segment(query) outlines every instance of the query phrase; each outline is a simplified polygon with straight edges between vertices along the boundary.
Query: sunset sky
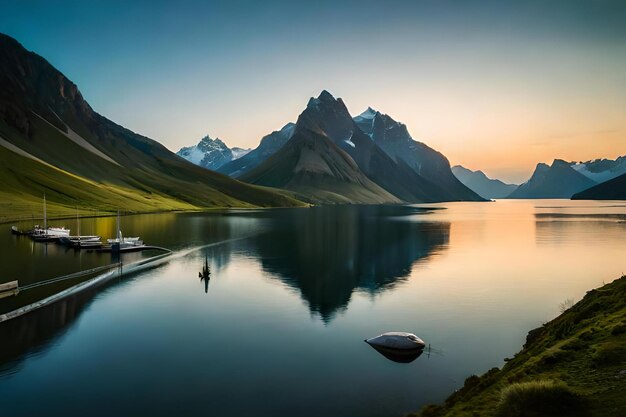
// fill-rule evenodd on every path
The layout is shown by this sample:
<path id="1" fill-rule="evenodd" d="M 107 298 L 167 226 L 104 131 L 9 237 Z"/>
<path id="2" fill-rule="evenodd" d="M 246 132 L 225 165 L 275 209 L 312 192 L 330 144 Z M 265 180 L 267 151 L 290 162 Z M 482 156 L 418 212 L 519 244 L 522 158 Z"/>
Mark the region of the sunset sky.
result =
<path id="1" fill-rule="evenodd" d="M 444 153 L 451 163 L 485 171 L 488 175 L 512 182 L 525 182 L 538 162 L 551 162 L 554 158 L 581 160 L 626 155 L 626 0 L 577 1 L 371 1 L 137 2 L 21 2 L 0 0 L 0 31 L 14 37 L 27 48 L 43 56 L 79 86 L 82 93 L 96 111 L 131 129 L 161 142 L 173 151 L 196 142 L 206 134 L 219 137 L 232 146 L 255 147 L 264 135 L 296 119 L 310 97 L 325 89 L 343 99 L 354 116 L 370 106 L 406 124 L 413 137 Z"/>

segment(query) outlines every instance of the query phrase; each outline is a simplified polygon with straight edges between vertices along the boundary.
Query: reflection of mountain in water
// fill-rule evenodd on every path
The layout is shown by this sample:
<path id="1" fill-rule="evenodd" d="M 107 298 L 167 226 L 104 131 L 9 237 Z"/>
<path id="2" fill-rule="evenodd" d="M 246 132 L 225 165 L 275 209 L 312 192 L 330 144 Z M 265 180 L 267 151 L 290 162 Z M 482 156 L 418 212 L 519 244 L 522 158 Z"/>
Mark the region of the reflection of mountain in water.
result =
<path id="1" fill-rule="evenodd" d="M 414 221 L 406 216 L 425 212 L 409 207 L 352 207 L 319 208 L 287 212 L 268 233 L 253 239 L 264 269 L 276 274 L 281 280 L 300 291 L 312 312 L 320 314 L 324 321 L 330 320 L 338 310 L 346 308 L 352 293 L 356 289 L 374 293 L 391 288 L 400 280 L 407 277 L 415 260 L 425 259 L 448 245 L 450 224 Z"/>

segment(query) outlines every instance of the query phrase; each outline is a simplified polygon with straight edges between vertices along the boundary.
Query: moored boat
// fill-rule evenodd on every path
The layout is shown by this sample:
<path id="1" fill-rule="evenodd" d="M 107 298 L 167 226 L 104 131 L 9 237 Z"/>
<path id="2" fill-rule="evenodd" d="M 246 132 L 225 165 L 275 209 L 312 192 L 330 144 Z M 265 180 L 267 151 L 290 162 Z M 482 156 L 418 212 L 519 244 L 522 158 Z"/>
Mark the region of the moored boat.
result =
<path id="1" fill-rule="evenodd" d="M 70 247 L 79 248 L 94 248 L 102 246 L 101 237 L 99 236 L 68 236 L 59 238 L 59 243 Z"/>
<path id="2" fill-rule="evenodd" d="M 118 210 L 116 233 L 117 234 L 116 238 L 111 239 L 107 239 L 108 247 L 103 249 L 103 250 L 115 252 L 126 252 L 142 250 L 145 246 L 143 240 L 139 237 L 124 237 L 120 228 L 120 216 Z"/>
<path id="3" fill-rule="evenodd" d="M 28 231 L 24 231 L 17 228 L 17 226 L 11 226 L 11 234 L 21 236 L 30 234 L 30 232 Z"/>
<path id="4" fill-rule="evenodd" d="M 387 332 L 376 337 L 364 340 L 366 343 L 378 350 L 382 350 L 396 354 L 413 354 L 424 349 L 425 343 L 418 337 L 411 333 L 401 332 Z"/>
<path id="5" fill-rule="evenodd" d="M 39 242 L 47 242 L 58 241 L 61 237 L 70 237 L 70 229 L 63 227 L 47 227 L 47 220 L 46 197 L 44 192 L 43 202 L 44 214 L 44 226 L 42 229 L 39 225 L 35 225 L 34 229 L 29 233 L 32 239 Z"/>

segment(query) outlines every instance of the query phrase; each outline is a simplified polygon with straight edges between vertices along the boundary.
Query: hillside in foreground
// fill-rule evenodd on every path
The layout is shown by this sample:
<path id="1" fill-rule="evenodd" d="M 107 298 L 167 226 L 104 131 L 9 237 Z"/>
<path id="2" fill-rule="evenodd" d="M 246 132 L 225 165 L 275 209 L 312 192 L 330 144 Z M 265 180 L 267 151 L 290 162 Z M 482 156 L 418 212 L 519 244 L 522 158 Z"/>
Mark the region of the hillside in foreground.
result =
<path id="1" fill-rule="evenodd" d="M 507 362 L 502 369 L 494 368 L 481 376 L 471 376 L 467 378 L 463 387 L 448 398 L 444 404 L 427 406 L 413 417 L 516 416 L 568 416 L 619 417 L 624 416 L 626 408 L 626 275 L 598 289 L 589 291 L 583 299 L 543 326 L 529 332 L 524 348 Z"/>
<path id="2" fill-rule="evenodd" d="M 120 209 L 136 212 L 227 207 L 268 207 L 305 205 L 285 192 L 246 184 L 197 166 L 172 153 L 159 143 L 116 124 L 95 112 L 83 97 L 77 86 L 42 57 L 27 50 L 13 38 L 0 33 L 0 184 L 0 221 L 28 217 L 41 212 L 41 200 L 45 191 L 53 214 L 74 213 L 76 208 L 109 211 Z"/>

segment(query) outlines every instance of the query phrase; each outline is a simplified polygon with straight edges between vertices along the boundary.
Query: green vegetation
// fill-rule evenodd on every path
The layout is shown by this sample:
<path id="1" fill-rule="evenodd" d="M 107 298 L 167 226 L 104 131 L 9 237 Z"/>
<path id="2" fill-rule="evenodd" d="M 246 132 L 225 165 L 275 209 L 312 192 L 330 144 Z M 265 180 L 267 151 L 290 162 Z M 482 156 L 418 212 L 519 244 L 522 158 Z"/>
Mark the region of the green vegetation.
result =
<path id="1" fill-rule="evenodd" d="M 619 417 L 625 415 L 626 405 L 626 275 L 600 288 L 588 292 L 584 298 L 550 322 L 528 333 L 526 344 L 502 369 L 494 368 L 481 376 L 471 376 L 466 379 L 464 386 L 453 394 L 441 405 L 429 405 L 413 416 L 429 417 L 474 416 L 514 417 L 519 416 L 564 416 Z"/>
<path id="2" fill-rule="evenodd" d="M 234 207 L 247 208 L 281 206 L 301 206 L 305 205 L 286 192 L 242 183 L 193 165 L 167 152 L 157 157 L 140 153 L 131 147 L 124 144 L 124 153 L 111 152 L 122 161 L 124 155 L 135 154 L 127 167 L 121 167 L 95 155 L 65 137 L 53 127 L 35 117 L 31 126 L 35 129 L 31 138 L 26 138 L 14 129 L 0 121 L 0 137 L 45 162 L 30 159 L 0 145 L 0 223 L 42 216 L 42 197 L 45 191 L 47 197 L 49 217 L 75 216 L 77 207 L 82 214 L 93 214 L 95 209 L 102 214 L 113 213 L 120 209 L 129 212 L 145 212 L 191 210 Z"/>
<path id="3" fill-rule="evenodd" d="M 538 380 L 534 381 L 512 384 L 502 390 L 500 402 L 497 409 L 497 417 L 538 417 L 549 416 L 551 417 L 584 415 L 586 413 L 584 404 L 580 396 L 572 391 L 565 383 L 548 380 Z"/>
<path id="4" fill-rule="evenodd" d="M 0 34 L 0 171 L 0 222 L 30 217 L 41 212 L 41 199 L 44 191 L 48 197 L 50 217 L 74 214 L 76 209 L 112 212 L 121 209 L 127 212 L 145 212 L 237 207 L 290 207 L 307 205 L 293 197 L 293 193 L 246 184 L 194 165 L 177 156 L 155 141 L 124 128 L 96 113 L 82 97 L 76 85 L 39 56 L 26 50 L 13 38 Z"/>

